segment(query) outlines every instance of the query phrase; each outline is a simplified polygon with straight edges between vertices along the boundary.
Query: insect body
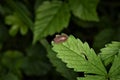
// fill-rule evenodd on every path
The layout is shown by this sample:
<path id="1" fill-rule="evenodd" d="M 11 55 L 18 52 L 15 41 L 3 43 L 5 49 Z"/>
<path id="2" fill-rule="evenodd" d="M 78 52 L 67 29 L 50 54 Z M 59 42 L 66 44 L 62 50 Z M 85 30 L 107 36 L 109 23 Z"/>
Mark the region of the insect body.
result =
<path id="1" fill-rule="evenodd" d="M 56 43 L 60 43 L 66 41 L 68 38 L 69 37 L 65 34 L 61 34 L 63 35 L 56 35 L 55 39 L 54 37 L 54 42 Z"/>

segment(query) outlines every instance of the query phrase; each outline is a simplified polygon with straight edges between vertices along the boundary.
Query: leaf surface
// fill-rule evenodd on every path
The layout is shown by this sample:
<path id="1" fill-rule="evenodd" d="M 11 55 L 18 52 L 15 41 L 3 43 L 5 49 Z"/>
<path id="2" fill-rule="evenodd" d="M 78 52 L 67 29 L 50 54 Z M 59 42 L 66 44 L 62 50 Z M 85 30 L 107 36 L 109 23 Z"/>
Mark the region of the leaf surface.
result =
<path id="1" fill-rule="evenodd" d="M 49 35 L 51 35 L 57 32 L 60 32 L 63 28 L 67 27 L 69 22 L 70 16 L 68 5 L 59 1 L 51 2 L 45 1 L 47 2 L 45 2 L 41 5 L 40 5 L 36 11 L 35 27 L 34 30 L 34 41 L 32 42 L 35 42 L 40 39 Z"/>
<path id="2" fill-rule="evenodd" d="M 58 58 L 62 59 L 63 62 L 67 63 L 67 65 L 69 68 L 73 68 L 75 70 L 73 71 L 79 72 L 83 72 L 89 76 L 93 76 L 91 75 L 88 74 L 95 74 L 94 76 L 100 77 L 102 76 L 103 78 L 102 79 L 104 79 L 106 74 L 107 74 L 106 70 L 100 59 L 96 54 L 93 49 L 90 49 L 88 44 L 86 43 L 82 43 L 79 39 L 75 39 L 73 36 L 69 36 L 68 40 L 62 43 L 58 44 L 57 44 L 53 42 L 52 41 L 53 49 L 54 51 L 58 53 L 57 56 Z M 89 80 L 86 77 L 82 80 Z M 102 78 L 99 79 L 99 78 L 95 80 L 99 80 Z M 94 78 L 92 79 L 94 80 Z"/>
<path id="3" fill-rule="evenodd" d="M 110 80 L 120 80 L 120 49 L 119 47 L 119 51 L 117 56 L 116 54 L 112 65 L 109 71 Z"/>
<path id="4" fill-rule="evenodd" d="M 96 8 L 99 1 L 100 0 L 69 0 L 70 6 L 73 13 L 73 14 L 83 20 L 92 21 L 98 21 L 99 20 L 97 15 Z"/>
<path id="5" fill-rule="evenodd" d="M 48 54 L 49 55 L 47 55 L 50 61 L 53 65 L 55 68 L 56 66 L 56 72 L 57 70 L 60 74 L 61 73 L 62 76 L 69 80 L 76 80 L 77 75 L 73 70 L 66 67 L 65 63 L 60 60 L 60 59 L 56 57 L 56 53 L 51 49 L 51 47 L 47 41 L 43 40 L 41 40 L 41 42 L 47 50 Z"/>
<path id="6" fill-rule="evenodd" d="M 120 42 L 113 42 L 110 44 L 105 45 L 105 48 L 102 48 L 100 54 L 99 55 L 102 60 L 103 61 L 105 65 L 107 65 L 113 62 L 113 61 L 115 57 L 116 54 L 117 56 L 120 48 Z"/>

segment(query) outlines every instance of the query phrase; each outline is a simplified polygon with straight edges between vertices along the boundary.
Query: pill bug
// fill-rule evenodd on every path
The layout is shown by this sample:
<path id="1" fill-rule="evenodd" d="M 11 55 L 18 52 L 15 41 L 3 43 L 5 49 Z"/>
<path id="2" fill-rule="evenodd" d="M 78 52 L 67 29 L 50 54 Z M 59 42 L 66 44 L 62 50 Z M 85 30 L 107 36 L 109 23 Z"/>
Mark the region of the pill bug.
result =
<path id="1" fill-rule="evenodd" d="M 63 35 L 56 35 L 53 41 L 55 42 L 53 43 L 60 43 L 65 42 L 68 38 L 69 37 L 65 34 L 61 34 Z"/>

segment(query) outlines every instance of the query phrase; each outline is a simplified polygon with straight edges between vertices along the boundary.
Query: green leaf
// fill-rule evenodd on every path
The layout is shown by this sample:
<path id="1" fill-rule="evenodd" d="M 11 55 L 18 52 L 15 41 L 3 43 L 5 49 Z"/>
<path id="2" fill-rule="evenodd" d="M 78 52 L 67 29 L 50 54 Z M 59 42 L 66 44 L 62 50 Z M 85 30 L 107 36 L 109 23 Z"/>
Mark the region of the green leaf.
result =
<path id="1" fill-rule="evenodd" d="M 119 50 L 118 55 L 115 55 L 115 58 L 113 62 L 112 66 L 109 71 L 109 74 L 108 75 L 110 76 L 110 80 L 120 80 L 120 47 Z"/>
<path id="2" fill-rule="evenodd" d="M 105 45 L 105 46 L 106 47 L 101 49 L 101 53 L 99 55 L 102 60 L 106 66 L 107 65 L 110 64 L 112 61 L 113 63 L 113 61 L 115 57 L 115 55 L 117 55 L 119 51 L 120 47 L 120 42 L 113 42 L 110 44 Z"/>
<path id="3" fill-rule="evenodd" d="M 21 68 L 21 66 L 24 60 L 24 57 L 22 53 L 18 51 L 6 51 L 3 56 L 1 62 L 2 60 L 2 64 L 8 68 L 12 70 L 16 70 L 17 68 L 17 70 Z"/>
<path id="4" fill-rule="evenodd" d="M 42 47 L 44 46 L 42 46 L 38 44 L 39 45 L 36 45 L 32 46 L 27 49 L 27 56 L 23 64 L 23 67 L 22 68 L 26 74 L 30 76 L 33 75 L 38 76 L 47 74 L 51 67 L 49 63 L 47 62 L 47 58 L 45 53 L 46 53 L 44 48 Z"/>
<path id="5" fill-rule="evenodd" d="M 99 1 L 100 0 L 69 0 L 70 6 L 72 11 L 74 15 L 83 20 L 92 21 L 98 21 L 99 20 L 97 15 L 96 8 Z"/>
<path id="6" fill-rule="evenodd" d="M 25 26 L 21 26 L 20 31 L 22 35 L 23 35 L 27 34 L 28 30 L 29 29 Z"/>
<path id="7" fill-rule="evenodd" d="M 51 35 L 57 32 L 59 32 L 64 28 L 68 26 L 69 21 L 70 17 L 70 13 L 69 10 L 68 5 L 59 1 L 51 2 L 45 1 L 47 2 L 45 2 L 41 5 L 40 5 L 36 11 L 35 27 L 34 30 L 34 38 L 33 42 L 35 42 L 40 39 L 49 35 Z"/>
<path id="8" fill-rule="evenodd" d="M 5 17 L 5 23 L 9 25 L 12 25 L 17 23 L 18 25 L 19 21 L 18 17 L 15 11 L 13 15 L 9 15 Z"/>
<path id="9" fill-rule="evenodd" d="M 65 63 L 63 63 L 60 59 L 56 57 L 56 53 L 51 49 L 51 47 L 47 41 L 43 40 L 41 40 L 41 42 L 47 50 L 48 54 L 49 55 L 47 55 L 50 60 L 50 62 L 54 65 L 52 66 L 56 67 L 56 70 L 60 73 L 61 73 L 62 76 L 69 80 L 76 80 L 77 74 L 71 69 L 67 68 Z"/>
<path id="10" fill-rule="evenodd" d="M 105 80 L 107 79 L 103 76 L 99 76 L 95 75 L 96 76 L 92 75 L 85 75 L 85 78 L 80 78 L 82 77 L 76 79 L 79 80 Z"/>
<path id="11" fill-rule="evenodd" d="M 88 44 L 86 43 L 82 43 L 79 39 L 75 39 L 73 36 L 69 36 L 68 40 L 62 43 L 58 44 L 57 44 L 53 42 L 52 41 L 53 49 L 54 51 L 58 53 L 57 56 L 58 58 L 62 59 L 63 62 L 67 63 L 67 65 L 69 68 L 73 68 L 75 70 L 73 71 L 80 72 L 85 72 L 83 73 L 87 75 L 82 79 L 84 80 L 88 80 L 86 76 L 90 76 L 90 77 L 94 76 L 91 74 L 95 74 L 93 75 L 99 77 L 98 79 L 97 78 L 93 78 L 93 80 L 95 79 L 95 80 L 100 80 L 101 76 L 102 78 L 102 80 L 106 79 L 105 78 L 105 74 L 106 76 L 107 74 L 106 70 L 100 59 L 96 54 L 93 49 L 90 49 Z M 90 74 L 92 75 L 89 75 Z"/>
<path id="12" fill-rule="evenodd" d="M 22 22 L 21 18 L 20 18 L 18 13 L 16 12 L 15 11 L 13 15 L 6 16 L 5 20 L 6 24 L 11 25 L 12 25 L 9 31 L 9 33 L 11 36 L 15 36 L 19 30 L 19 28 L 22 35 L 23 35 L 27 34 L 28 30 L 28 28 L 26 24 Z"/>
<path id="13" fill-rule="evenodd" d="M 11 36 L 15 36 L 17 33 L 19 29 L 19 26 L 18 25 L 14 25 L 10 28 L 9 33 Z"/>
<path id="14" fill-rule="evenodd" d="M 13 10 L 17 13 L 17 17 L 19 17 L 20 21 L 23 23 L 32 30 L 33 30 L 33 23 L 31 19 L 31 15 L 30 12 L 24 4 L 18 1 L 12 1 L 14 0 L 9 1 L 7 0 L 6 2 L 9 7 L 9 9 Z"/>
<path id="15" fill-rule="evenodd" d="M 15 36 L 17 33 L 20 27 L 20 25 L 19 27 L 20 21 L 17 16 L 15 12 L 13 15 L 9 15 L 5 17 L 5 23 L 9 25 L 12 25 L 10 29 L 9 28 L 9 33 L 11 36 Z"/>

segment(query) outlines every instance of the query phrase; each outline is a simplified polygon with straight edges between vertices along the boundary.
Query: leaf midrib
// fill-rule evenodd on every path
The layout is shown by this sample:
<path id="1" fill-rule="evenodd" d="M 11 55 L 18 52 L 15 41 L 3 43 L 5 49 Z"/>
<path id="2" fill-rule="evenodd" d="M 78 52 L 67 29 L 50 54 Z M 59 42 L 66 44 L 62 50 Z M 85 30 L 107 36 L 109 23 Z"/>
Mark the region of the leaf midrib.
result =
<path id="1" fill-rule="evenodd" d="M 105 74 L 107 74 L 105 72 L 95 65 L 88 60 L 85 61 L 87 61 L 97 68 L 99 70 Z M 72 48 L 66 47 L 68 46 L 62 45 L 65 47 L 69 50 L 73 52 L 74 53 L 75 53 L 79 56 L 81 55 L 79 54 L 71 49 Z M 83 58 L 82 55 L 81 57 Z M 103 74 L 102 76 L 104 76 Z M 84 48 L 83 47 L 83 49 L 84 49 Z M 85 50 L 85 52 L 86 52 L 86 51 Z M 84 58 L 84 60 L 85 60 L 85 59 Z M 100 74 L 99 73 L 99 75 L 100 75 Z"/>
<path id="2" fill-rule="evenodd" d="M 51 25 L 51 23 L 54 19 L 61 8 L 62 4 L 61 2 L 60 6 L 61 5 L 56 12 L 56 13 L 51 20 L 52 21 L 49 21 L 47 25 L 45 26 L 48 26 L 50 23 Z M 47 28 L 47 27 L 46 27 L 40 32 L 42 33 L 43 31 L 44 33 Z"/>

